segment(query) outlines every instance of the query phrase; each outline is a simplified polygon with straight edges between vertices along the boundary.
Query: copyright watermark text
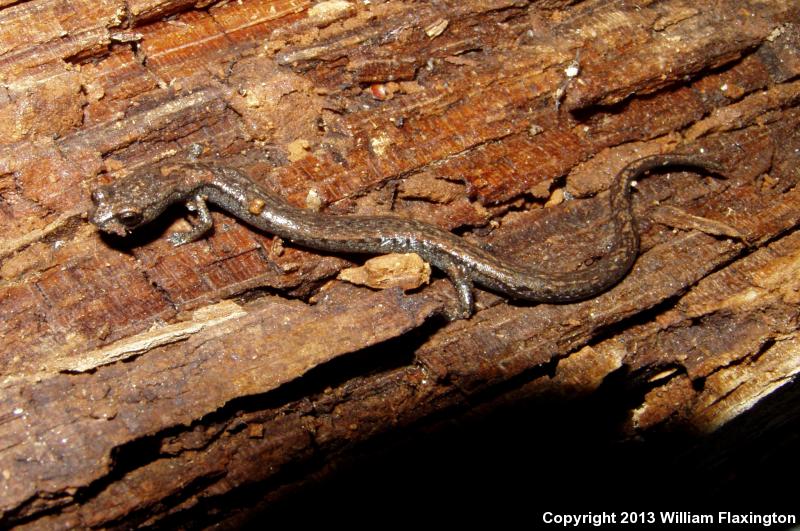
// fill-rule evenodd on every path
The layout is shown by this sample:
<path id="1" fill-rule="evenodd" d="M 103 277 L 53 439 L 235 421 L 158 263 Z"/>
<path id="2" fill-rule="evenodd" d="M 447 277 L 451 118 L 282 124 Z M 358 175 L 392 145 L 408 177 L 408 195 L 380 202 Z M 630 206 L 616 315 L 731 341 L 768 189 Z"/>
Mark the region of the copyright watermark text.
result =
<path id="1" fill-rule="evenodd" d="M 752 526 L 757 525 L 765 527 L 776 525 L 796 524 L 797 518 L 795 514 L 771 513 L 756 513 L 752 512 L 740 513 L 725 511 L 702 513 L 683 511 L 646 511 L 592 512 L 575 514 L 546 511 L 542 514 L 543 523 L 563 527 L 574 527 L 590 525 L 598 527 L 606 525 L 629 525 L 656 524 L 660 525 L 679 524 L 740 525 Z"/>

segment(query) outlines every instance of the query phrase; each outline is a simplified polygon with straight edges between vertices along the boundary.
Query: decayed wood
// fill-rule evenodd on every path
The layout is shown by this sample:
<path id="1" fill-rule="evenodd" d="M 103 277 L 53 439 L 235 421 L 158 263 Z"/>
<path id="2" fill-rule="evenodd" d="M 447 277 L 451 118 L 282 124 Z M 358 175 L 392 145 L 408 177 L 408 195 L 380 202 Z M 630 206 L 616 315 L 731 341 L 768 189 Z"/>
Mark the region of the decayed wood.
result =
<path id="1" fill-rule="evenodd" d="M 199 507 L 218 508 L 244 489 L 254 489 L 270 501 L 314 471 L 351 459 L 358 444 L 468 405 L 478 412 L 539 396 L 585 396 L 622 368 L 648 389 L 619 431 L 632 438 L 674 425 L 710 433 L 792 380 L 800 368 L 799 309 L 800 134 L 800 12 L 794 3 L 723 1 L 703 5 L 677 0 L 633 6 L 623 2 L 535 3 L 517 0 L 424 3 L 269 0 L 212 3 L 176 1 L 0 2 L 0 517 L 5 526 L 130 526 L 174 519 Z M 141 166 L 189 156 L 197 145 L 203 158 L 240 168 L 296 205 L 324 205 L 334 213 L 398 213 L 451 229 L 474 228 L 466 237 L 517 259 L 561 270 L 577 269 L 604 251 L 605 190 L 618 169 L 636 157 L 670 151 L 703 151 L 727 168 L 725 180 L 676 171 L 647 178 L 637 185 L 636 211 L 643 236 L 642 255 L 624 282 L 592 300 L 568 305 L 513 304 L 491 293 L 478 293 L 479 312 L 469 320 L 446 323 L 435 316 L 454 299 L 444 278 L 411 293 L 374 291 L 331 280 L 350 261 L 291 247 L 215 211 L 216 231 L 207 239 L 173 250 L 162 235 L 183 220 L 168 217 L 124 243 L 103 238 L 85 221 L 90 187 Z M 364 367 L 343 377 L 326 372 L 326 362 L 357 352 Z M 384 346 L 428 322 L 429 336 L 403 344 L 403 353 Z M 555 366 L 552 376 L 530 370 L 547 364 Z"/>

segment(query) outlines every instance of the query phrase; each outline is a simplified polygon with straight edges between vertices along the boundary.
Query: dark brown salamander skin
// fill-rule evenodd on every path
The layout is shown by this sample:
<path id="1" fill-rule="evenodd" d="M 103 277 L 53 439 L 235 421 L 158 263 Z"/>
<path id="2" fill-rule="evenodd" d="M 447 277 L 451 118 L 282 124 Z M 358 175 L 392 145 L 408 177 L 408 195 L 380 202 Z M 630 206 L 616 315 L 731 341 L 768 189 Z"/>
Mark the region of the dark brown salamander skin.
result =
<path id="1" fill-rule="evenodd" d="M 564 273 L 545 272 L 535 267 L 516 263 L 494 255 L 453 234 L 419 221 L 388 216 L 336 216 L 297 208 L 263 190 L 241 172 L 231 168 L 198 163 L 157 166 L 142 169 L 107 186 L 99 186 L 92 193 L 94 207 L 89 219 L 102 231 L 124 236 L 134 229 L 155 219 L 171 204 L 181 202 L 197 213 L 198 221 L 190 231 L 171 234 L 169 240 L 176 246 L 196 240 L 212 229 L 212 219 L 206 203 L 212 203 L 248 224 L 305 247 L 332 252 L 365 253 L 414 252 L 449 276 L 458 292 L 460 306 L 452 318 L 468 318 L 473 312 L 473 282 L 513 298 L 540 302 L 563 303 L 585 299 L 600 293 L 619 282 L 630 269 L 638 254 L 639 240 L 631 208 L 630 183 L 645 172 L 663 166 L 685 166 L 718 173 L 718 166 L 697 156 L 670 154 L 642 158 L 627 165 L 616 177 L 610 189 L 611 228 L 615 237 L 606 255 L 585 269 Z"/>

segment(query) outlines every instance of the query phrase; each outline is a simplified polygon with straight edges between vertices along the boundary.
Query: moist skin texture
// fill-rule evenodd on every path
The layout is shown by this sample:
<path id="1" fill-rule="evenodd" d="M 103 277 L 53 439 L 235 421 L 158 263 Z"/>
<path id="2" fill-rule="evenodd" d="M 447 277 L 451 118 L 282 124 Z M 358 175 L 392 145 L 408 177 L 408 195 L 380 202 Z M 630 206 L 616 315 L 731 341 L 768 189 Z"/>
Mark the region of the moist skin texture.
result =
<path id="1" fill-rule="evenodd" d="M 668 154 L 647 157 L 631 162 L 616 175 L 609 192 L 610 220 L 613 237 L 608 253 L 585 269 L 564 273 L 545 272 L 532 265 L 521 264 L 492 254 L 451 233 L 419 221 L 389 216 L 336 216 L 297 208 L 262 189 L 243 173 L 233 168 L 201 163 L 148 166 L 107 186 L 99 186 L 91 193 L 94 206 L 89 220 L 102 231 L 123 236 L 156 218 L 173 203 L 182 203 L 197 214 L 197 220 L 191 231 L 170 234 L 169 241 L 177 246 L 199 239 L 214 226 L 206 203 L 213 204 L 246 223 L 301 246 L 324 251 L 373 254 L 414 252 L 449 276 L 457 291 L 460 306 L 449 314 L 450 318 L 468 318 L 474 311 L 473 283 L 513 298 L 539 302 L 564 303 L 590 298 L 618 283 L 630 269 L 639 251 L 639 239 L 631 208 L 630 183 L 647 171 L 666 166 L 681 166 L 717 173 L 721 170 L 716 164 L 695 155 Z"/>

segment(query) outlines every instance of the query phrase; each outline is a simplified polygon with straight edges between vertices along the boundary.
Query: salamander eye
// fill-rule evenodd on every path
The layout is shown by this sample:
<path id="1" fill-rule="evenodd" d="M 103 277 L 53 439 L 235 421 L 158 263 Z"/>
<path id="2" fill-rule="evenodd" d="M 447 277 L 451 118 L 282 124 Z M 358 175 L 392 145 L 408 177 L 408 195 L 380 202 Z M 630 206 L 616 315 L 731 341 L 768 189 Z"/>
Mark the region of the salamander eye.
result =
<path id="1" fill-rule="evenodd" d="M 99 187 L 94 189 L 91 193 L 91 198 L 94 203 L 98 204 L 104 201 L 108 197 L 106 192 L 103 188 Z"/>
<path id="2" fill-rule="evenodd" d="M 142 213 L 137 210 L 129 208 L 120 212 L 116 216 L 117 220 L 127 227 L 134 227 L 141 223 L 142 219 Z"/>

